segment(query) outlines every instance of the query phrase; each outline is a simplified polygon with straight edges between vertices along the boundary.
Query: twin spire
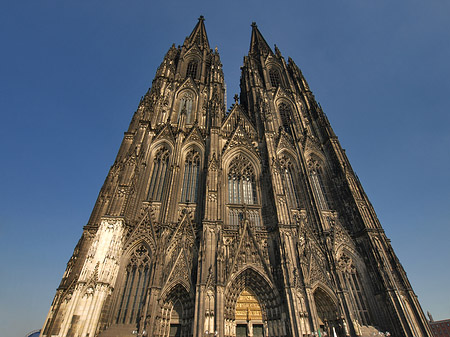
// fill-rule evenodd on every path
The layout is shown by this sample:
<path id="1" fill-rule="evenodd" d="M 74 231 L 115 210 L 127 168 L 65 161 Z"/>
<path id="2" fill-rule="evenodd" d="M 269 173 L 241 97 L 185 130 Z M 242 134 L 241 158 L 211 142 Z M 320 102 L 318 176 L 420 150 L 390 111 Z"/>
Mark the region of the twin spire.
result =
<path id="1" fill-rule="evenodd" d="M 256 24 L 254 21 L 251 25 L 252 29 L 250 47 L 249 54 L 256 56 L 259 55 L 267 56 L 267 54 L 273 54 L 273 52 L 258 29 Z M 202 14 L 198 19 L 198 23 L 197 23 L 189 37 L 187 38 L 187 42 L 189 47 L 196 44 L 201 48 L 210 49 L 209 41 L 208 40 L 206 30 L 204 23 L 205 20 Z"/>

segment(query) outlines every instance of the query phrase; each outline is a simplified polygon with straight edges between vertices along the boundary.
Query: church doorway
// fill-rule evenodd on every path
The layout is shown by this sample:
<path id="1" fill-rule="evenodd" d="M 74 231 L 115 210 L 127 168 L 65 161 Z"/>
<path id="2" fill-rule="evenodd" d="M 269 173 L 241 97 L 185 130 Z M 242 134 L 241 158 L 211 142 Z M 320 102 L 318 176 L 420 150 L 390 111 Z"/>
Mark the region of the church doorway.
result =
<path id="1" fill-rule="evenodd" d="M 320 328 L 321 334 L 323 336 L 334 336 L 333 328 L 338 336 L 344 336 L 340 318 L 338 312 L 338 308 L 335 302 L 323 289 L 317 288 L 314 292 L 314 298 L 316 309 L 317 314 L 318 328 Z"/>
<path id="2" fill-rule="evenodd" d="M 236 337 L 263 337 L 264 333 L 262 315 L 261 307 L 258 300 L 254 294 L 249 289 L 245 288 L 240 294 L 236 303 L 235 317 L 236 329 Z"/>
<path id="3" fill-rule="evenodd" d="M 180 337 L 181 335 L 181 325 L 180 323 L 182 315 L 182 311 L 183 309 L 180 301 L 177 301 L 174 305 L 172 309 L 170 320 L 170 322 L 169 337 Z"/>

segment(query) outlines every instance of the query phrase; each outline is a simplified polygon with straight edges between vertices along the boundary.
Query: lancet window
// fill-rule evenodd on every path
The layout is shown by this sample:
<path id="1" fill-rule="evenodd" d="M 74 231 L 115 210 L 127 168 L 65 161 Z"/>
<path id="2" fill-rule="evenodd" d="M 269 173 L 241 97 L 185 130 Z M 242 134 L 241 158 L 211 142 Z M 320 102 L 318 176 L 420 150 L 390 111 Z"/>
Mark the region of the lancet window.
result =
<path id="1" fill-rule="evenodd" d="M 239 225 L 239 223 L 243 218 L 243 214 L 241 209 L 230 209 L 229 212 L 229 228 L 232 229 L 237 229 Z"/>
<path id="2" fill-rule="evenodd" d="M 154 158 L 153 165 L 153 169 L 150 181 L 150 185 L 148 195 L 149 199 L 157 201 L 161 201 L 162 197 L 164 184 L 167 178 L 168 173 L 169 157 L 170 154 L 168 149 L 163 146 L 157 152 Z"/>
<path id="3" fill-rule="evenodd" d="M 256 210 L 249 210 L 247 214 L 249 222 L 254 228 L 258 230 L 261 229 L 262 226 L 260 218 L 259 211 L 259 210 L 254 209 Z"/>
<path id="4" fill-rule="evenodd" d="M 281 84 L 279 71 L 277 69 L 273 68 L 272 67 L 269 71 L 269 77 L 271 85 L 271 86 L 276 88 L 277 87 Z"/>
<path id="5" fill-rule="evenodd" d="M 197 192 L 199 179 L 200 165 L 200 156 L 198 152 L 194 150 L 190 150 L 187 154 L 184 167 L 184 173 L 182 189 L 182 194 L 181 201 L 186 203 L 193 202 L 197 202 Z"/>
<path id="6" fill-rule="evenodd" d="M 228 174 L 228 202 L 232 204 L 246 204 L 250 205 L 258 203 L 257 202 L 256 179 L 253 166 L 248 159 L 241 155 L 239 155 L 234 158 L 230 164 Z"/>
<path id="7" fill-rule="evenodd" d="M 178 122 L 182 114 L 186 115 L 185 120 L 186 124 L 190 124 L 192 123 L 193 115 L 192 111 L 193 103 L 194 98 L 192 93 L 188 92 L 183 95 L 181 99 L 179 105 L 178 118 Z"/>
<path id="8" fill-rule="evenodd" d="M 313 159 L 311 159 L 308 163 L 310 176 L 313 189 L 317 199 L 320 209 L 325 210 L 330 208 L 330 204 L 326 186 L 323 172 L 322 168 L 318 162 Z"/>
<path id="9" fill-rule="evenodd" d="M 150 255 L 148 250 L 144 245 L 140 245 L 131 255 L 130 259 L 125 272 L 125 277 L 119 292 L 118 304 L 116 318 L 116 324 L 129 324 L 136 323 L 141 313 L 144 302 L 146 289 L 149 283 L 150 269 Z"/>
<path id="10" fill-rule="evenodd" d="M 365 296 L 363 292 L 363 288 L 360 280 L 360 276 L 351 258 L 343 253 L 338 262 L 338 267 L 341 273 L 350 295 L 354 302 L 356 313 L 359 318 L 361 324 L 367 324 L 370 322 L 369 318 L 369 314 L 367 308 L 367 302 Z"/>
<path id="11" fill-rule="evenodd" d="M 283 102 L 279 104 L 278 108 L 280 116 L 281 122 L 281 124 L 283 128 L 287 133 L 291 134 L 291 121 L 292 111 L 290 107 L 290 106 Z"/>
<path id="12" fill-rule="evenodd" d="M 197 61 L 193 60 L 191 60 L 188 64 L 186 73 L 186 77 L 191 77 L 194 79 L 196 78 L 198 65 Z"/>
<path id="13" fill-rule="evenodd" d="M 296 174 L 295 171 L 294 166 L 289 157 L 283 156 L 280 160 L 281 165 L 281 169 L 283 184 L 286 196 L 289 204 L 291 208 L 297 208 L 299 205 L 298 192 L 294 178 Z"/>

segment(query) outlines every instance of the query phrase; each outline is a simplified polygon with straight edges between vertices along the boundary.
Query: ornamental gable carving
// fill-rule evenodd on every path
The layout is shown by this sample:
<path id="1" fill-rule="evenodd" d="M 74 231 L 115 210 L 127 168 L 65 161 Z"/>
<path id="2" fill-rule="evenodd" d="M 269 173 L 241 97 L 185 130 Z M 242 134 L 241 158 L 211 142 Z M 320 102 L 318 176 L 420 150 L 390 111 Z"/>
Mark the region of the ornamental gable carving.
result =
<path id="1" fill-rule="evenodd" d="M 259 157 L 259 154 L 257 148 L 256 142 L 252 142 L 250 137 L 244 128 L 240 125 L 236 128 L 236 129 L 234 133 L 232 135 L 230 140 L 226 142 L 222 150 L 222 155 L 226 153 L 229 150 L 238 147 L 242 147 L 247 149 Z"/>
<path id="2" fill-rule="evenodd" d="M 221 127 L 222 134 L 228 137 L 235 131 L 238 126 L 241 126 L 246 132 L 249 137 L 253 140 L 257 138 L 257 133 L 255 128 L 253 124 L 250 120 L 247 115 L 238 104 L 235 104 L 230 112 L 224 121 Z"/>
<path id="3" fill-rule="evenodd" d="M 292 142 L 292 137 L 285 132 L 284 130 L 280 130 L 277 146 L 277 152 L 281 152 L 283 149 L 287 149 L 293 152 L 294 154 L 296 151 L 296 150 Z"/>
<path id="4" fill-rule="evenodd" d="M 175 138 L 171 127 L 170 124 L 166 124 L 160 131 L 156 136 L 153 141 L 153 143 L 154 143 L 160 140 L 165 140 L 169 141 L 172 145 L 175 144 Z"/>
<path id="5" fill-rule="evenodd" d="M 134 245 L 137 242 L 143 241 L 151 248 L 153 253 L 155 253 L 157 246 L 157 242 L 158 242 L 151 218 L 150 210 L 151 209 L 147 208 L 147 212 L 142 219 L 135 228 L 134 228 L 125 242 L 123 248 L 124 251 L 128 250 L 130 246 Z"/>
<path id="6" fill-rule="evenodd" d="M 198 93 L 198 88 L 196 84 L 192 78 L 190 77 L 188 77 L 180 86 L 177 91 L 177 96 L 178 94 L 178 93 L 182 91 L 182 90 L 187 88 L 190 89 L 194 90 L 195 93 Z"/>
<path id="7" fill-rule="evenodd" d="M 277 106 L 281 101 L 277 101 L 279 100 L 283 99 L 288 101 L 289 103 L 289 105 L 294 106 L 292 103 L 292 99 L 291 95 L 287 90 L 280 86 L 279 86 L 276 91 L 273 98 L 275 102 L 277 102 Z"/>
<path id="8" fill-rule="evenodd" d="M 239 239 L 234 241 L 233 251 L 228 258 L 229 269 L 228 279 L 236 275 L 243 267 L 250 265 L 259 270 L 268 276 L 270 276 L 270 268 L 268 267 L 267 238 L 263 237 L 259 237 L 260 241 L 258 243 L 249 221 L 242 221 L 240 230 L 239 231 Z"/>
<path id="9" fill-rule="evenodd" d="M 189 132 L 185 139 L 184 138 L 183 144 L 187 144 L 191 142 L 196 142 L 202 144 L 203 148 L 205 145 L 203 136 L 201 132 L 198 128 L 196 124 Z"/>

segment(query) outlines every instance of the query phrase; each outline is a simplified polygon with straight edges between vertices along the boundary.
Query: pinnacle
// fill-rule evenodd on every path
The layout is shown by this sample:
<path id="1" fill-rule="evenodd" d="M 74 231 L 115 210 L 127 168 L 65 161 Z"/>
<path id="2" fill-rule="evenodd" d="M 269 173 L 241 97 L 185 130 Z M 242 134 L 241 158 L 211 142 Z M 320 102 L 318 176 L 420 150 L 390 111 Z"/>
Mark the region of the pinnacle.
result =
<path id="1" fill-rule="evenodd" d="M 198 22 L 194 28 L 192 32 L 188 38 L 188 43 L 189 47 L 195 44 L 196 44 L 201 48 L 205 48 L 208 50 L 210 49 L 209 42 L 207 37 L 206 30 L 204 23 L 205 20 L 203 15 L 200 15 L 199 19 L 198 17 Z"/>
<path id="2" fill-rule="evenodd" d="M 250 48 L 249 54 L 255 55 L 260 55 L 267 56 L 268 53 L 273 54 L 272 50 L 271 49 L 260 32 L 257 27 L 256 22 L 252 22 L 251 26 L 252 30 Z"/>

